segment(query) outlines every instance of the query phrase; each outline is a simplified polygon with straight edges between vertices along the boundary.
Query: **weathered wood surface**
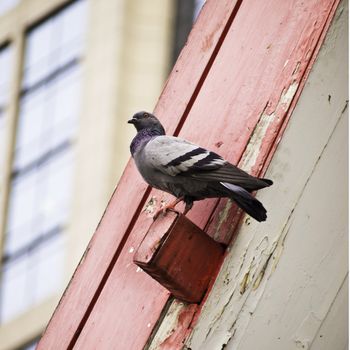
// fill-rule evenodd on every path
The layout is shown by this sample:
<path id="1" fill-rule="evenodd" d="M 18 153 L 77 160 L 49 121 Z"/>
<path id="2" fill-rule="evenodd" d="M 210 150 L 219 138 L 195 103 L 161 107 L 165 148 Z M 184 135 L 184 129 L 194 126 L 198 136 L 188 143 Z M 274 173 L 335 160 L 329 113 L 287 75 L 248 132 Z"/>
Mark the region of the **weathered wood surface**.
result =
<path id="1" fill-rule="evenodd" d="M 295 1 L 281 2 L 277 0 L 261 1 L 212 1 L 207 2 L 156 107 L 156 113 L 164 123 L 168 132 L 177 134 L 218 152 L 234 163 L 241 161 L 242 166 L 256 174 L 261 171 L 278 134 L 290 115 L 294 97 L 301 91 L 308 67 L 314 56 L 333 10 L 335 1 Z M 168 292 L 132 264 L 133 253 L 152 222 L 151 216 L 162 200 L 168 201 L 170 197 L 157 191 L 150 192 L 137 173 L 133 163 L 129 163 L 124 174 L 108 206 L 105 214 L 72 281 L 54 315 L 38 349 L 64 349 L 73 347 L 77 349 L 142 349 L 158 320 L 169 296 Z M 227 242 L 231 238 L 233 231 L 232 211 L 226 201 L 208 200 L 196 204 L 189 216 L 198 226 L 219 239 Z M 191 306 L 181 310 L 181 332 L 173 332 L 162 346 L 173 349 L 180 348 L 196 309 Z M 275 206 L 267 205 L 269 211 Z"/>
<path id="2" fill-rule="evenodd" d="M 320 52 L 282 140 L 267 171 L 267 175 L 275 180 L 274 191 L 263 192 L 257 196 L 267 205 L 274 208 L 267 224 L 263 226 L 253 223 L 242 226 L 240 233 L 226 258 L 216 282 L 205 304 L 193 333 L 187 344 L 192 350 L 238 349 L 242 350 L 255 349 L 259 343 L 259 349 L 345 349 L 347 344 L 347 306 L 346 296 L 348 275 L 347 264 L 348 257 L 347 218 L 348 213 L 347 200 L 348 187 L 347 182 L 348 164 L 347 139 L 348 135 L 347 104 L 347 78 L 344 72 L 348 71 L 347 54 L 347 8 L 342 4 L 339 8 L 325 42 Z"/>
<path id="3" fill-rule="evenodd" d="M 257 16 L 265 25 L 255 26 L 259 28 L 267 26 L 272 34 L 269 43 L 266 47 L 268 57 L 259 67 L 264 72 L 261 77 L 249 67 L 255 67 L 257 63 L 251 58 L 252 62 L 245 64 L 247 77 L 254 73 L 256 75 L 247 80 L 251 83 L 258 81 L 268 90 L 269 85 L 276 81 L 276 86 L 271 86 L 269 91 L 272 97 L 261 104 L 260 118 L 257 124 L 241 159 L 240 163 L 242 167 L 255 173 L 259 172 L 261 168 L 266 167 L 271 157 L 270 152 L 275 149 L 281 137 L 281 132 L 290 116 L 304 85 L 305 81 L 315 59 L 317 52 L 326 33 L 327 28 L 336 8 L 336 3 L 326 2 L 308 2 L 303 9 L 304 4 L 294 2 L 292 7 L 287 7 L 285 3 L 261 2 L 253 8 L 259 15 L 252 11 L 252 3 L 244 2 L 249 4 L 242 18 L 242 23 L 238 23 L 244 30 L 249 31 L 244 25 L 243 20 L 249 22 L 249 16 Z M 237 223 L 236 218 L 233 214 L 236 208 L 231 208 L 231 203 L 222 199 L 208 223 L 206 229 L 215 238 L 225 242 L 230 239 Z M 236 112 L 241 117 L 233 120 L 240 125 L 240 119 L 246 120 L 252 111 L 247 106 L 253 108 L 259 101 L 260 94 L 266 97 L 266 91 L 260 91 L 259 86 L 247 84 L 252 90 L 254 101 L 249 101 L 242 107 L 243 96 L 239 100 L 234 111 L 236 117 Z M 173 345 L 173 336 L 166 326 L 168 315 L 165 315 L 165 321 L 162 325 L 160 335 L 156 333 L 151 349 L 157 344 L 163 349 L 170 349 Z M 241 48 L 261 47 L 256 43 L 265 39 L 258 36 L 251 39 L 255 44 L 250 45 L 249 38 L 242 34 Z M 270 57 L 268 52 L 273 46 L 277 47 L 275 55 L 281 55 L 285 59 Z M 185 312 L 186 306 L 178 305 L 178 313 Z M 290 76 L 285 70 L 290 64 L 297 69 L 289 70 Z M 277 64 L 280 75 L 272 75 Z M 273 11 L 274 18 L 270 19 L 268 14 L 263 12 Z M 273 32 L 273 23 L 278 23 L 278 31 Z M 235 66 L 230 66 L 237 75 L 241 73 L 242 68 L 236 72 Z M 281 18 L 293 18 L 292 24 Z M 252 222 L 250 218 L 246 218 L 245 222 L 248 226 Z M 217 96 L 216 100 L 221 101 L 226 97 Z M 196 220 L 195 213 L 190 214 L 192 219 Z M 274 208 L 275 204 L 271 203 L 267 208 Z M 219 291 L 212 297 L 219 298 Z M 265 163 L 259 158 L 266 156 Z M 205 112 L 203 106 L 202 113 L 211 113 L 210 110 Z M 187 314 L 188 319 L 192 319 L 193 315 Z M 223 155 L 225 150 L 220 147 L 220 151 Z M 294 5 L 297 10 L 291 14 Z M 227 86 L 224 94 L 229 94 Z M 229 149 L 230 154 L 228 158 L 232 155 L 233 150 Z M 291 43 L 294 34 L 295 44 Z M 260 229 L 264 229 L 264 225 L 259 225 Z M 242 109 L 247 112 L 239 114 Z M 235 149 L 239 148 L 239 144 L 235 145 Z M 165 338 L 161 338 L 165 334 L 169 335 Z M 199 107 L 204 105 L 204 99 Z M 183 338 L 187 337 L 185 330 Z M 279 61 L 284 65 L 278 66 Z M 324 10 L 319 9 L 322 4 Z M 237 18 L 231 27 L 236 24 Z M 225 76 L 224 80 L 231 79 Z M 221 53 L 216 62 L 221 58 Z M 232 84 L 231 90 L 236 85 Z M 219 68 L 225 65 L 221 63 Z M 274 97 L 280 97 L 277 101 Z M 229 130 L 231 137 L 233 132 Z M 231 124 L 227 123 L 228 129 Z M 244 9 L 243 4 L 240 11 Z M 272 76 L 271 81 L 268 74 Z M 216 91 L 221 88 L 217 86 Z M 219 103 L 216 107 L 220 109 Z M 188 332 L 192 329 L 190 325 Z M 180 339 L 177 332 L 176 337 Z M 242 62 L 238 58 L 238 63 Z M 208 204 L 203 202 L 203 206 Z M 181 347 L 180 342 L 177 347 Z M 259 57 L 260 62 L 263 58 Z M 237 127 L 236 123 L 232 126 Z M 194 105 L 193 110 L 197 107 Z"/>
<path id="4" fill-rule="evenodd" d="M 39 344 L 38 349 L 63 349 L 72 348 L 93 307 L 101 292 L 115 262 L 118 258 L 134 225 L 136 220 L 143 208 L 150 191 L 138 173 L 132 161 L 129 161 L 122 178 L 90 243 L 85 254 L 75 272 L 74 276 L 60 302 Z M 155 111 L 166 127 L 169 134 L 174 133 L 177 128 L 181 128 L 183 116 L 186 116 L 186 109 L 190 107 L 212 63 L 221 44 L 223 32 L 228 23 L 234 18 L 236 1 L 224 0 L 219 3 L 215 1 L 209 1 L 204 7 L 189 38 L 191 45 L 187 45 L 182 52 L 165 87 Z M 145 342 L 162 309 L 162 304 L 154 306 L 151 302 L 148 309 L 144 310 L 139 314 L 146 315 L 153 314 L 151 326 L 147 320 L 144 328 L 143 318 L 139 318 L 142 331 L 139 336 L 139 344 Z M 166 300 L 168 293 L 150 282 L 154 287 L 156 292 Z M 146 218 L 146 228 L 150 223 L 152 219 Z M 139 242 L 142 237 L 142 233 L 137 237 Z M 119 297 L 122 304 L 126 303 Z M 153 288 L 149 284 L 146 288 Z M 142 295 L 140 300 L 145 300 Z"/>

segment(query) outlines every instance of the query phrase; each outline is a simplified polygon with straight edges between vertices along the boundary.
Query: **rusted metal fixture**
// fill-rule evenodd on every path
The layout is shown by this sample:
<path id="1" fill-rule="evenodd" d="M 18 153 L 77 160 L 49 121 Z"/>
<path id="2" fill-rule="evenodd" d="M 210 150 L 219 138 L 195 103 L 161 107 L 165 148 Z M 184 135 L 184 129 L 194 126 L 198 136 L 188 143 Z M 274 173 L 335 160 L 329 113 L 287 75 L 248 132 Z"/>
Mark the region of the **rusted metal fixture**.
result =
<path id="1" fill-rule="evenodd" d="M 182 214 L 170 212 L 165 216 L 161 216 L 152 224 L 137 250 L 134 256 L 134 262 L 153 278 L 166 288 L 178 299 L 191 303 L 199 303 L 202 299 L 207 289 L 211 279 L 217 270 L 224 253 L 224 246 L 214 240 Z"/>

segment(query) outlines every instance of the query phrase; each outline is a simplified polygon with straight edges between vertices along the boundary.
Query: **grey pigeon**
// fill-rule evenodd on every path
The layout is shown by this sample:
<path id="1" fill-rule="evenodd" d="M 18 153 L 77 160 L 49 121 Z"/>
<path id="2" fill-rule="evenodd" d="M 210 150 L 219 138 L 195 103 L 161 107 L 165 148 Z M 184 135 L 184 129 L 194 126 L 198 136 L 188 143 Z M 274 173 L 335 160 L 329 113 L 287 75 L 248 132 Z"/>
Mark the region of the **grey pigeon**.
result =
<path id="1" fill-rule="evenodd" d="M 266 210 L 261 203 L 249 193 L 269 186 L 274 182 L 268 179 L 254 177 L 226 161 L 221 156 L 178 137 L 166 136 L 163 126 L 153 114 L 143 111 L 135 114 L 128 122 L 135 126 L 137 133 L 130 146 L 130 150 L 139 171 L 146 182 L 153 187 L 171 194 L 177 197 L 176 201 L 165 207 L 163 211 L 174 208 L 176 204 L 183 200 L 186 204 L 184 214 L 191 209 L 194 201 L 210 198 L 218 198 L 227 197 L 233 200 L 242 209 L 259 222 L 267 220 Z"/>

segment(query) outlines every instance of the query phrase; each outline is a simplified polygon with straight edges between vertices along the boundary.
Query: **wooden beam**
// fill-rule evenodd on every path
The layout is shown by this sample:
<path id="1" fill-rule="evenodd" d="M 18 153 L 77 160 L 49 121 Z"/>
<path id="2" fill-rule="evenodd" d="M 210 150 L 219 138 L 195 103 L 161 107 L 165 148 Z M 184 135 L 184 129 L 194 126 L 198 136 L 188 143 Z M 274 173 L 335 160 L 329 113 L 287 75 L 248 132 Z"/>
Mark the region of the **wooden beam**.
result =
<path id="1" fill-rule="evenodd" d="M 119 258 L 126 242 L 148 198 L 150 191 L 138 173 L 131 160 L 127 166 L 98 227 L 88 246 L 83 258 L 78 266 L 70 283 L 54 313 L 39 344 L 37 349 L 65 349 L 73 347 L 93 308 L 102 291 L 114 265 Z M 212 64 L 213 60 L 223 40 L 222 33 L 234 16 L 236 1 L 224 0 L 219 3 L 215 1 L 207 1 L 189 37 L 189 44 L 185 46 L 174 68 L 157 105 L 155 111 L 166 127 L 168 133 L 173 133 L 184 120 L 186 108 L 191 105 Z M 151 310 L 154 316 L 150 317 L 144 312 L 145 318 L 139 318 L 142 333 L 138 337 L 140 345 L 145 343 L 164 306 L 160 304 Z M 165 301 L 169 293 L 163 292 L 162 296 Z M 151 322 L 150 327 L 144 327 L 144 321 L 147 325 Z M 145 217 L 146 222 L 151 222 L 149 218 Z M 156 286 L 157 294 L 160 289 Z"/>

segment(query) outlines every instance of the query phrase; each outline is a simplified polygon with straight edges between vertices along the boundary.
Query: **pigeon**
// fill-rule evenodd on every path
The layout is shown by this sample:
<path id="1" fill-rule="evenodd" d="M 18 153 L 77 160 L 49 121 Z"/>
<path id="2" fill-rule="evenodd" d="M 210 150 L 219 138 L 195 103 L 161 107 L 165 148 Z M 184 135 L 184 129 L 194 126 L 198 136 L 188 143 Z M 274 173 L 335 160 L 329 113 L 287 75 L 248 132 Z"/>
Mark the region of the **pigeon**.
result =
<path id="1" fill-rule="evenodd" d="M 183 201 L 185 205 L 184 216 L 192 208 L 193 202 L 209 198 L 221 198 L 226 197 L 231 199 L 243 210 L 256 220 L 260 222 L 265 221 L 267 217 L 265 207 L 250 192 L 273 185 L 272 180 L 254 177 L 224 159 L 220 155 L 178 137 L 166 136 L 164 128 L 156 116 L 143 110 L 133 115 L 132 119 L 127 121 L 137 129 L 137 134 L 133 139 L 130 145 L 130 151 L 138 169 L 144 180 L 153 187 L 176 196 L 176 200 L 156 213 L 155 219 L 161 211 L 165 214 L 167 210 L 173 210 L 178 203 Z"/>

